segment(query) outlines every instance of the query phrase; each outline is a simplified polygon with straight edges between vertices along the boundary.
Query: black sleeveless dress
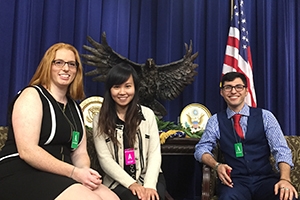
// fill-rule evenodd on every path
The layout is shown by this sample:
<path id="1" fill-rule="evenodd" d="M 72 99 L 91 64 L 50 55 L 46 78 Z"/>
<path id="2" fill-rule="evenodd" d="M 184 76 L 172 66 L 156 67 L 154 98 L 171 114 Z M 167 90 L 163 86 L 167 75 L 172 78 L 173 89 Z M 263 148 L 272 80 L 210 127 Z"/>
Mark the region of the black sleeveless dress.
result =
<path id="1" fill-rule="evenodd" d="M 5 145 L 0 153 L 0 200 L 13 199 L 29 199 L 34 200 L 36 199 L 51 200 L 55 199 L 58 195 L 68 187 L 77 182 L 70 178 L 46 172 L 33 168 L 20 158 L 18 154 L 15 142 L 13 130 L 11 124 L 11 115 L 13 106 L 20 93 L 15 98 L 9 109 L 10 114 L 9 119 L 9 124 L 8 138 Z M 43 116 L 42 120 L 39 144 L 45 150 L 58 159 L 71 164 L 71 154 L 74 149 L 71 148 L 71 133 L 74 129 L 80 133 L 79 142 L 79 146 L 82 139 L 84 126 L 81 110 L 79 104 L 69 98 L 64 111 L 63 108 L 63 104 L 58 103 L 44 87 L 40 86 L 33 86 L 39 93 L 43 107 Z"/>

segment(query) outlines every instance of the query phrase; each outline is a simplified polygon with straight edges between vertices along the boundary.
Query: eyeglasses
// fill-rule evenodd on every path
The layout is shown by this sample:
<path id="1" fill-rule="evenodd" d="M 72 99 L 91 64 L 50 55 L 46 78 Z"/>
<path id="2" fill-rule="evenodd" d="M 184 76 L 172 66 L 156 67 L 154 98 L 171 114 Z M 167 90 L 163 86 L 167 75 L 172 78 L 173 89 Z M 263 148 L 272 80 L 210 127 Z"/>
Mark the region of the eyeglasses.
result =
<path id="1" fill-rule="evenodd" d="M 228 85 L 226 85 L 222 87 L 223 90 L 227 92 L 231 92 L 233 88 L 238 92 L 244 91 L 242 90 L 247 86 L 243 85 L 238 85 L 234 86 Z"/>
<path id="2" fill-rule="evenodd" d="M 71 61 L 67 62 L 59 59 L 57 60 L 53 60 L 52 63 L 56 66 L 61 68 L 65 66 L 65 64 L 67 64 L 69 68 L 75 69 L 79 65 L 77 61 Z"/>

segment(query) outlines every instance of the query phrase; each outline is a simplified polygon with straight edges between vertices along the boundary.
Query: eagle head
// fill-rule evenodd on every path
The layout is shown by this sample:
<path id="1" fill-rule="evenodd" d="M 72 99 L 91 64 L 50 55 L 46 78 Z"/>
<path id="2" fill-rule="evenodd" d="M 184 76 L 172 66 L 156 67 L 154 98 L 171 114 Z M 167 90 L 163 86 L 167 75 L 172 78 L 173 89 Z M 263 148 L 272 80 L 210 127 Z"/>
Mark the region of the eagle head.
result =
<path id="1" fill-rule="evenodd" d="M 155 62 L 153 58 L 148 58 L 146 61 L 146 67 L 150 69 L 154 69 L 155 67 Z"/>

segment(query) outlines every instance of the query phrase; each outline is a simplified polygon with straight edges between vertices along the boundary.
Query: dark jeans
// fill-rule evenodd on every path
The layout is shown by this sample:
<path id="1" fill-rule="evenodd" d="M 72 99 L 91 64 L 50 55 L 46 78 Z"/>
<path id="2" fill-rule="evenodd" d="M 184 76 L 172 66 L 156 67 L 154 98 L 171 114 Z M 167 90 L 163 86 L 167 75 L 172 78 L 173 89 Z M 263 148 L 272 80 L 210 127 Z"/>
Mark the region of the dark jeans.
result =
<path id="1" fill-rule="evenodd" d="M 279 177 L 277 176 L 272 175 L 270 176 L 246 176 L 234 178 L 232 178 L 233 182 L 234 183 L 233 188 L 231 188 L 220 183 L 218 186 L 219 194 L 219 200 L 274 200 L 279 200 L 279 192 L 277 196 L 274 193 L 274 185 L 279 181 Z"/>
<path id="2" fill-rule="evenodd" d="M 138 198 L 137 196 L 132 194 L 131 190 L 128 189 L 121 185 L 118 185 L 117 187 L 112 190 L 112 191 L 116 193 L 121 200 L 138 200 Z M 156 188 L 159 195 L 160 200 L 164 200 L 165 198 L 165 194 L 166 186 L 165 179 L 162 173 L 159 174 L 157 185 Z"/>

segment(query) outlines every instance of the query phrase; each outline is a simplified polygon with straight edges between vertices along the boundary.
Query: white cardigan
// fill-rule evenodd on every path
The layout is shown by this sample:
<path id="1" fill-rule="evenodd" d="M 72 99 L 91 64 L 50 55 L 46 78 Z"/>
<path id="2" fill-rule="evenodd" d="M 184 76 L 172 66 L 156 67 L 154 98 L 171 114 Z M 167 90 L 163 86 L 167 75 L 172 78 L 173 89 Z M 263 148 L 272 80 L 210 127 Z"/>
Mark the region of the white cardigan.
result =
<path id="1" fill-rule="evenodd" d="M 103 134 L 96 136 L 98 132 L 98 120 L 99 114 L 94 117 L 93 124 L 93 131 L 95 146 L 97 152 L 97 156 L 101 167 L 106 174 L 103 176 L 103 184 L 112 189 L 120 184 L 127 188 L 133 183 L 137 182 L 147 188 L 151 188 L 156 190 L 156 186 L 161 164 L 161 149 L 158 129 L 156 119 L 154 113 L 150 108 L 141 105 L 142 112 L 146 120 L 142 120 L 139 127 L 140 133 L 134 147 L 134 151 L 136 162 L 136 174 L 137 180 L 134 180 L 124 169 L 124 158 L 123 135 L 123 130 L 116 128 L 116 133 L 119 144 L 117 150 L 107 135 Z M 116 156 L 118 156 L 118 163 L 115 161 L 117 160 Z"/>

